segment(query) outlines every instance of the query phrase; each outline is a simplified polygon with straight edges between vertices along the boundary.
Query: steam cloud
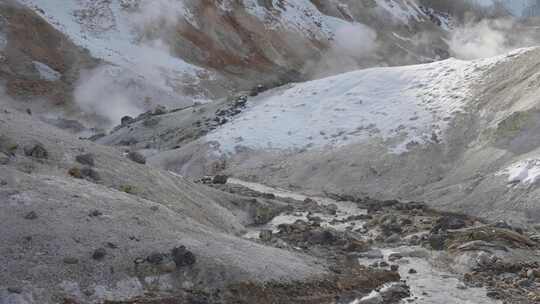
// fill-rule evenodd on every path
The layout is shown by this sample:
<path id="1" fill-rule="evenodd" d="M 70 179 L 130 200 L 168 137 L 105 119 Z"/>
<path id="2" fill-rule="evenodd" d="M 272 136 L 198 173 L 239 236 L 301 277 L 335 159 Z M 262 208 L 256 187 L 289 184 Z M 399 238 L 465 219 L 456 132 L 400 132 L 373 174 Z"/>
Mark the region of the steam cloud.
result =
<path id="1" fill-rule="evenodd" d="M 110 126 L 118 123 L 123 116 L 128 115 L 135 116 L 143 110 L 135 105 L 111 80 L 115 78 L 114 70 L 112 70 L 107 67 L 101 67 L 94 70 L 82 74 L 78 85 L 75 90 L 75 98 L 81 109 L 87 113 L 96 115 L 105 118 Z"/>
<path id="2" fill-rule="evenodd" d="M 349 23 L 343 25 L 335 30 L 335 34 L 331 46 L 322 56 L 319 60 L 314 62 L 308 61 L 304 68 L 307 74 L 311 75 L 312 78 L 316 78 L 323 77 L 362 67 L 362 62 L 373 58 L 379 46 L 377 39 L 377 32 L 368 26 L 361 23 Z"/>

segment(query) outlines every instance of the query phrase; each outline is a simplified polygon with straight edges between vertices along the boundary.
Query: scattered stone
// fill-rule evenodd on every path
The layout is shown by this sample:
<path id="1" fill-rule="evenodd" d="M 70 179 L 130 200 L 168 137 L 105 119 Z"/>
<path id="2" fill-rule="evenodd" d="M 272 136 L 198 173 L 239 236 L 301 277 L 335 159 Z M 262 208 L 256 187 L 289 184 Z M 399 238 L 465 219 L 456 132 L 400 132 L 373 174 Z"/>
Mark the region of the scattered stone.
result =
<path id="1" fill-rule="evenodd" d="M 383 298 L 380 293 L 376 291 L 372 291 L 370 294 L 362 298 L 357 302 L 353 302 L 353 303 L 362 304 L 380 304 L 384 302 Z"/>
<path id="2" fill-rule="evenodd" d="M 6 165 L 8 164 L 10 160 L 9 156 L 2 152 L 0 152 L 0 165 Z"/>
<path id="3" fill-rule="evenodd" d="M 165 258 L 164 254 L 157 252 L 155 252 L 151 254 L 145 260 L 151 264 L 157 265 L 163 262 Z"/>
<path id="4" fill-rule="evenodd" d="M 167 114 L 168 112 L 166 107 L 162 105 L 158 105 L 154 110 L 152 114 L 153 115 L 160 115 Z"/>
<path id="5" fill-rule="evenodd" d="M 396 283 L 386 287 L 383 287 L 380 291 L 380 293 L 386 303 L 396 303 L 402 299 L 410 296 L 410 292 L 409 288 L 405 283 L 401 282 L 400 283 Z"/>
<path id="6" fill-rule="evenodd" d="M 373 249 L 375 250 L 370 250 L 366 252 L 363 252 L 359 254 L 359 257 L 363 258 L 372 259 L 382 259 L 383 257 L 382 251 L 377 249 Z"/>
<path id="7" fill-rule="evenodd" d="M 91 217 L 97 217 L 103 215 L 103 213 L 101 211 L 97 210 L 94 210 L 90 211 L 90 212 L 88 216 Z"/>
<path id="8" fill-rule="evenodd" d="M 446 244 L 446 240 L 448 236 L 445 234 L 430 234 L 429 237 L 428 241 L 432 249 L 437 250 L 442 250 L 444 249 Z"/>
<path id="9" fill-rule="evenodd" d="M 98 172 L 91 168 L 87 167 L 80 169 L 81 176 L 92 181 L 96 182 L 101 180 L 101 178 Z"/>
<path id="10" fill-rule="evenodd" d="M 194 254 L 190 251 L 185 248 L 185 246 L 179 246 L 181 247 L 177 247 L 173 248 L 171 252 L 172 258 L 177 268 L 183 267 L 184 266 L 188 266 L 192 265 L 196 263 L 196 258 Z"/>
<path id="11" fill-rule="evenodd" d="M 130 185 L 121 185 L 119 189 L 121 191 L 130 194 L 136 194 L 137 190 L 138 189 L 134 186 Z"/>
<path id="12" fill-rule="evenodd" d="M 42 144 L 38 142 L 35 142 L 24 147 L 24 153 L 26 156 L 35 158 L 40 159 L 47 159 L 48 157 L 48 152 Z"/>
<path id="13" fill-rule="evenodd" d="M 63 260 L 64 263 L 70 265 L 78 264 L 79 262 L 80 261 L 76 258 L 72 257 L 65 257 Z"/>
<path id="14" fill-rule="evenodd" d="M 121 119 L 121 125 L 124 126 L 125 126 L 134 122 L 134 118 L 130 116 L 123 116 Z"/>
<path id="15" fill-rule="evenodd" d="M 33 220 L 38 218 L 38 216 L 36 212 L 35 211 L 31 211 L 27 213 L 24 217 L 25 219 L 29 220 Z"/>
<path id="16" fill-rule="evenodd" d="M 108 248 L 113 249 L 117 249 L 118 247 L 117 245 L 111 242 L 106 242 L 105 244 Z"/>
<path id="17" fill-rule="evenodd" d="M 170 273 L 175 271 L 176 269 L 176 265 L 174 261 L 164 261 L 158 265 L 160 271 L 167 273 Z"/>
<path id="18" fill-rule="evenodd" d="M 386 262 L 384 261 L 380 261 L 382 262 L 379 262 L 379 267 L 384 268 L 384 267 L 388 267 L 390 265 Z"/>
<path id="19" fill-rule="evenodd" d="M 153 206 L 152 207 L 151 205 L 150 210 L 155 212 L 159 210 L 159 206 L 155 205 Z"/>
<path id="20" fill-rule="evenodd" d="M 400 242 L 401 238 L 398 234 L 392 234 L 391 236 L 385 239 L 385 242 L 388 243 L 396 243 Z"/>
<path id="21" fill-rule="evenodd" d="M 76 156 L 76 161 L 83 165 L 85 165 L 93 167 L 95 164 L 95 160 L 93 154 L 89 153 L 85 154 L 84 154 Z"/>
<path id="22" fill-rule="evenodd" d="M 390 265 L 390 270 L 394 272 L 397 272 L 399 269 L 399 265 L 395 264 L 391 264 L 393 265 Z"/>
<path id="23" fill-rule="evenodd" d="M 460 282 L 457 286 L 457 289 L 463 290 L 467 289 L 467 286 L 465 284 L 461 283 Z"/>
<path id="24" fill-rule="evenodd" d="M 217 175 L 213 177 L 212 182 L 214 184 L 226 184 L 228 180 L 228 176 L 226 175 Z"/>
<path id="25" fill-rule="evenodd" d="M 271 241 L 272 237 L 272 231 L 270 230 L 261 230 L 259 234 L 259 237 L 262 241 L 266 242 Z"/>
<path id="26" fill-rule="evenodd" d="M 20 294 L 23 292 L 22 289 L 23 288 L 15 287 L 8 287 L 7 290 L 9 293 Z"/>
<path id="27" fill-rule="evenodd" d="M 135 151 L 132 151 L 127 154 L 128 159 L 129 159 L 134 162 L 140 164 L 146 164 L 146 157 L 140 153 Z"/>
<path id="28" fill-rule="evenodd" d="M 159 124 L 160 120 L 159 118 L 149 118 L 144 120 L 143 121 L 143 126 L 147 127 L 151 127 L 155 126 Z"/>
<path id="29" fill-rule="evenodd" d="M 93 252 L 92 257 L 94 260 L 98 260 L 99 261 L 104 259 L 106 255 L 107 254 L 105 249 L 103 248 L 98 248 Z"/>
<path id="30" fill-rule="evenodd" d="M 410 268 L 408 272 L 410 274 L 416 274 L 417 272 L 415 269 L 411 268 Z"/>
<path id="31" fill-rule="evenodd" d="M 403 257 L 401 253 L 394 252 L 394 253 L 389 254 L 388 259 L 389 261 L 393 262 L 397 260 L 402 259 Z"/>
<path id="32" fill-rule="evenodd" d="M 81 179 L 83 178 L 80 168 L 76 167 L 72 167 L 74 168 L 69 169 L 68 172 L 69 175 L 74 178 Z"/>
<path id="33" fill-rule="evenodd" d="M 327 212 L 331 215 L 336 215 L 338 208 L 336 204 L 330 204 L 326 206 L 326 208 Z"/>

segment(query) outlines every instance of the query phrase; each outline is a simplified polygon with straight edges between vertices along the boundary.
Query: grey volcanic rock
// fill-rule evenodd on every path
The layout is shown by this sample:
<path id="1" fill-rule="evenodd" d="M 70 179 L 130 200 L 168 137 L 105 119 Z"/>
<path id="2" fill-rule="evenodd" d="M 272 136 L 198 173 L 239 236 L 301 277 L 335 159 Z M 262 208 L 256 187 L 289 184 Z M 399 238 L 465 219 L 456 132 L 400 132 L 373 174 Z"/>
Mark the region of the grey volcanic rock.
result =
<path id="1" fill-rule="evenodd" d="M 194 184 L 173 174 L 150 167 L 143 167 L 126 159 L 121 151 L 77 139 L 73 135 L 14 111 L 0 111 L 0 128 L 4 136 L 17 139 L 16 143 L 23 146 L 38 140 L 48 149 L 47 162 L 33 162 L 34 169 L 29 174 L 19 168 L 27 159 L 16 157 L 0 170 L 0 180 L 7 181 L 0 192 L 0 269 L 0 290 L 13 286 L 21 286 L 24 298 L 33 299 L 29 303 L 57 303 L 53 296 L 63 294 L 82 303 L 129 299 L 145 293 L 147 287 L 139 280 L 151 280 L 157 272 L 146 269 L 144 263 L 138 266 L 132 261 L 148 256 L 152 251 L 167 252 L 181 243 L 198 258 L 194 269 L 183 278 L 177 278 L 176 274 L 166 276 L 171 270 L 170 265 L 163 265 L 164 274 L 159 280 L 168 283 L 160 288 L 189 281 L 198 286 L 215 287 L 219 285 L 240 280 L 266 281 L 271 280 L 299 280 L 323 274 L 327 271 L 313 258 L 254 243 L 236 236 L 250 221 L 250 210 L 240 203 L 246 199 L 203 186 Z M 93 169 L 100 173 L 100 184 L 73 178 L 65 173 L 74 165 L 72 161 L 82 150 L 99 158 Z M 123 185 L 129 185 L 137 190 L 133 195 L 116 190 Z M 23 217 L 31 212 L 39 216 L 36 220 L 27 220 Z M 88 216 L 90 210 L 98 210 L 104 215 L 93 217 Z M 106 256 L 94 255 L 97 248 L 105 248 Z M 0 299 L 3 304 L 9 296 L 1 291 Z M 85 288 L 97 291 L 90 293 L 78 292 Z M 189 257 L 183 263 L 191 264 Z M 102 260 L 94 261 L 92 255 Z M 151 211 L 154 206 L 160 207 Z"/>

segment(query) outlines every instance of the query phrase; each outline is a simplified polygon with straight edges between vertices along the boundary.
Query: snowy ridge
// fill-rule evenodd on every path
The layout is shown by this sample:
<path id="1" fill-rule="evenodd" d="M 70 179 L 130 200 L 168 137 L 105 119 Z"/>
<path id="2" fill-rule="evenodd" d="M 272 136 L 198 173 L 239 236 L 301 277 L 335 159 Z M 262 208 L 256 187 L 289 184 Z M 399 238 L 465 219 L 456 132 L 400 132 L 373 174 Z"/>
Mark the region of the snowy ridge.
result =
<path id="1" fill-rule="evenodd" d="M 452 59 L 428 64 L 387 68 L 375 68 L 357 71 L 309 82 L 296 84 L 289 88 L 275 91 L 270 96 L 251 101 L 249 109 L 234 120 L 207 136 L 207 140 L 218 142 L 222 153 L 233 153 L 238 146 L 256 150 L 261 149 L 292 150 L 305 149 L 324 149 L 365 142 L 372 139 L 379 139 L 387 142 L 390 153 L 403 153 L 413 145 L 444 142 L 444 135 L 449 123 L 456 114 L 465 111 L 465 107 L 471 98 L 471 86 L 482 78 L 485 70 L 491 66 L 523 51 L 518 51 L 510 55 L 475 61 L 463 61 Z"/>

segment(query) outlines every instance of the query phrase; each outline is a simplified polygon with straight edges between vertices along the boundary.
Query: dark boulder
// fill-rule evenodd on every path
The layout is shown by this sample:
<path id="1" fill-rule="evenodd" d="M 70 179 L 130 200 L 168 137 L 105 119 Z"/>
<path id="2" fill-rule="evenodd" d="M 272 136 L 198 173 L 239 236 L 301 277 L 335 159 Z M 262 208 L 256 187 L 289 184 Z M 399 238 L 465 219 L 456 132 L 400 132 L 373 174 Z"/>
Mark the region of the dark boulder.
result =
<path id="1" fill-rule="evenodd" d="M 212 182 L 214 184 L 226 184 L 228 180 L 228 176 L 226 175 L 217 175 L 213 177 Z"/>
<path id="2" fill-rule="evenodd" d="M 93 154 L 89 153 L 85 154 L 84 154 L 76 156 L 76 158 L 75 158 L 77 162 L 83 165 L 92 166 L 96 165 L 95 164 L 95 160 Z"/>
<path id="3" fill-rule="evenodd" d="M 179 246 L 181 247 L 176 247 L 172 249 L 171 254 L 173 260 L 178 268 L 180 267 L 192 265 L 196 263 L 196 257 L 191 251 L 187 250 L 185 246 Z"/>
<path id="4" fill-rule="evenodd" d="M 140 153 L 138 152 L 132 151 L 127 154 L 128 159 L 129 159 L 134 162 L 140 164 L 146 164 L 146 157 Z"/>
<path id="5" fill-rule="evenodd" d="M 47 159 L 49 155 L 48 152 L 42 144 L 38 142 L 32 144 L 30 144 L 24 147 L 24 152 L 26 156 L 35 158 L 40 159 Z"/>
<path id="6" fill-rule="evenodd" d="M 121 119 L 121 125 L 124 126 L 128 125 L 129 124 L 134 122 L 136 120 L 133 117 L 129 116 L 123 116 Z"/>
<path id="7" fill-rule="evenodd" d="M 103 260 L 105 258 L 106 254 L 106 250 L 103 248 L 97 248 L 92 254 L 92 258 L 95 260 Z"/>

